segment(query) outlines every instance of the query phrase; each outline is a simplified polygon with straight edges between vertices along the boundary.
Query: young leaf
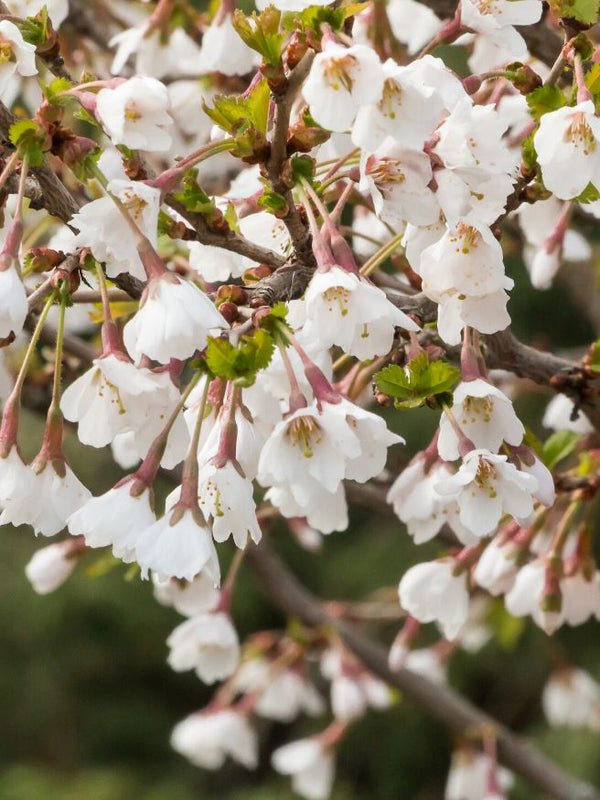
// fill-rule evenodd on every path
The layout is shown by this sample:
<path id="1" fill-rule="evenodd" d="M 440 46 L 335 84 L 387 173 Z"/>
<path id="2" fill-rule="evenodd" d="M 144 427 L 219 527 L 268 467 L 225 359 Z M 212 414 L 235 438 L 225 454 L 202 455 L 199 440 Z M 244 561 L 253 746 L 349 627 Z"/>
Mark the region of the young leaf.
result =
<path id="1" fill-rule="evenodd" d="M 573 452 L 580 438 L 579 434 L 566 430 L 562 430 L 554 433 L 544 442 L 542 453 L 542 459 L 545 465 L 551 470 L 561 461 Z"/>
<path id="2" fill-rule="evenodd" d="M 400 408 L 411 408 L 423 405 L 430 396 L 442 396 L 448 393 L 459 379 L 460 371 L 442 360 L 430 362 L 426 353 L 422 352 L 403 368 L 392 364 L 373 376 L 377 387 L 383 393 L 395 398 L 395 407 Z"/>
<path id="3" fill-rule="evenodd" d="M 285 35 L 279 32 L 281 12 L 273 6 L 269 6 L 259 15 L 255 12 L 248 18 L 241 9 L 236 9 L 233 14 L 232 20 L 234 28 L 246 44 L 261 55 L 265 63 L 273 68 L 281 64 L 281 51 Z"/>
<path id="4" fill-rule="evenodd" d="M 551 0 L 550 5 L 553 12 L 557 17 L 565 19 L 573 19 L 590 27 L 598 21 L 599 9 L 600 5 L 599 0 Z"/>
<path id="5" fill-rule="evenodd" d="M 44 159 L 44 148 L 48 146 L 48 138 L 46 130 L 40 125 L 32 120 L 21 120 L 12 124 L 9 130 L 9 138 L 11 142 L 18 150 L 21 158 L 27 159 L 29 166 L 34 167 L 38 167 L 42 166 Z"/>
<path id="6" fill-rule="evenodd" d="M 558 109 L 565 105 L 566 101 L 562 92 L 556 87 L 552 85 L 545 85 L 536 89 L 527 95 L 527 102 L 533 117 L 537 122 L 544 114 Z"/>
<path id="7" fill-rule="evenodd" d="M 214 375 L 228 380 L 234 380 L 241 386 L 251 386 L 254 382 L 258 371 L 265 368 L 270 362 L 275 344 L 272 336 L 266 330 L 258 329 L 251 335 L 242 337 L 240 344 L 237 348 L 225 339 L 209 338 L 206 354 L 206 360 L 209 368 Z"/>

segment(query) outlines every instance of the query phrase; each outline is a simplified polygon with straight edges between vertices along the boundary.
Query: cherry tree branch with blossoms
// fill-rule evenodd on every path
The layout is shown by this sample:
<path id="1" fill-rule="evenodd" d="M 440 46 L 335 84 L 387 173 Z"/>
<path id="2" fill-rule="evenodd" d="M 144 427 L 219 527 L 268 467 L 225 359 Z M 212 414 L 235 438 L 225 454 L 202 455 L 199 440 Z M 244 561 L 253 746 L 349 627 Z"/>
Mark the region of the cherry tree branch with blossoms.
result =
<path id="1" fill-rule="evenodd" d="M 597 0 L 426 0 L 325 3 L 321 0 L 258 0 L 251 15 L 222 0 L 204 11 L 188 0 L 88 4 L 82 0 L 8 0 L 0 5 L 0 332 L 3 412 L 0 427 L 0 521 L 58 540 L 38 551 L 25 570 L 38 593 L 54 592 L 78 566 L 108 552 L 185 618 L 167 638 L 169 667 L 218 686 L 209 705 L 175 725 L 171 746 L 198 767 L 215 771 L 229 758 L 251 770 L 259 764 L 258 717 L 290 723 L 301 714 L 321 719 L 313 735 L 275 748 L 270 763 L 304 798 L 326 800 L 333 786 L 336 750 L 369 709 L 383 711 L 395 703 L 393 686 L 470 741 L 452 755 L 445 800 L 501 800 L 510 796 L 514 771 L 557 800 L 599 798 L 592 786 L 572 777 L 445 685 L 448 665 L 461 649 L 473 656 L 495 635 L 493 613 L 530 620 L 547 635 L 600 618 L 596 499 L 600 480 L 600 341 L 587 341 L 579 362 L 519 341 L 511 331 L 510 298 L 551 288 L 567 261 L 592 265 L 593 247 L 584 234 L 600 216 L 600 80 Z M 344 538 L 353 504 L 398 521 L 399 535 L 437 544 L 439 557 L 405 569 L 386 615 L 367 599 L 325 604 L 309 594 L 262 539 L 281 517 L 298 545 L 315 552 L 329 534 Z M 548 723 L 600 728 L 600 682 L 571 663 L 551 676 L 542 694 Z M 275 604 L 303 626 L 254 633 L 240 643 L 232 603 L 247 564 Z M 67 425 L 87 448 L 110 448 L 123 477 L 97 497 L 78 478 L 62 448 Z M 541 423 L 527 430 L 511 401 L 536 385 L 554 393 Z M 39 453 L 28 463 L 20 450 L 22 405 L 47 415 Z M 395 453 L 418 408 L 435 422 L 435 435 L 403 458 Z M 353 603 L 369 614 L 382 641 L 390 618 L 397 627 L 389 651 L 351 624 Z M 163 507 L 154 499 L 157 476 L 166 472 L 177 480 Z M 528 270 L 528 283 L 507 256 L 518 250 Z M 234 552 L 222 577 L 220 552 Z"/>

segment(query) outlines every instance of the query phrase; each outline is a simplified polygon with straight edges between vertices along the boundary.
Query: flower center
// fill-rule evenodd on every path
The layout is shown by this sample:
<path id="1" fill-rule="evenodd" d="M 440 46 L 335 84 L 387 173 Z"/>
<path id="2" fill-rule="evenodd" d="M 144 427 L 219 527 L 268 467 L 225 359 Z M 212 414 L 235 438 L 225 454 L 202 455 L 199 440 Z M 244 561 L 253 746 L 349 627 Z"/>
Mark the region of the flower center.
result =
<path id="1" fill-rule="evenodd" d="M 459 223 L 457 226 L 457 231 L 458 235 L 450 240 L 457 243 L 456 252 L 461 252 L 466 255 L 473 249 L 477 248 L 480 236 L 479 232 L 474 228 L 464 223 Z M 458 243 L 462 239 L 462 246 Z"/>
<path id="2" fill-rule="evenodd" d="M 402 96 L 403 92 L 402 88 L 396 81 L 391 78 L 387 78 L 384 84 L 382 98 L 379 102 L 378 106 L 382 114 L 392 120 L 396 118 L 396 114 L 402 103 Z"/>
<path id="3" fill-rule="evenodd" d="M 587 121 L 584 113 L 580 112 L 573 115 L 573 119 L 566 132 L 565 138 L 571 142 L 574 147 L 581 147 L 586 155 L 595 150 L 596 142 L 593 132 Z"/>
<path id="4" fill-rule="evenodd" d="M 497 473 L 494 467 L 482 457 L 480 455 L 478 469 L 474 481 L 478 488 L 486 490 L 490 498 L 494 498 L 497 496 L 497 492 L 492 483 L 497 477 Z"/>
<path id="5" fill-rule="evenodd" d="M 343 287 L 331 287 L 322 293 L 323 298 L 329 306 L 328 310 L 333 310 L 334 304 L 338 306 L 341 316 L 345 316 L 348 314 L 348 310 L 350 291 Z"/>
<path id="6" fill-rule="evenodd" d="M 383 194 L 387 194 L 391 193 L 395 185 L 399 185 L 406 181 L 406 177 L 401 168 L 401 162 L 396 159 L 388 158 L 384 158 L 374 161 L 368 167 L 367 172 L 374 182 L 379 191 Z"/>
<path id="7" fill-rule="evenodd" d="M 494 409 L 494 402 L 491 397 L 487 396 L 482 398 L 478 397 L 468 397 L 462 402 L 463 413 L 462 424 L 475 423 L 478 417 L 485 423 L 491 422 Z"/>
<path id="8" fill-rule="evenodd" d="M 339 91 L 342 86 L 349 94 L 352 90 L 354 81 L 349 72 L 356 64 L 356 58 L 351 55 L 340 58 L 330 58 L 328 64 L 324 69 L 324 75 L 325 81 L 329 87 L 335 91 Z"/>
<path id="9" fill-rule="evenodd" d="M 131 99 L 126 105 L 124 115 L 126 120 L 134 122 L 141 118 L 141 115 L 137 108 L 136 101 Z"/>
<path id="10" fill-rule="evenodd" d="M 147 205 L 147 201 L 142 198 L 130 190 L 126 190 L 121 201 L 130 213 L 133 218 L 137 221 L 141 219 L 143 212 Z"/>
<path id="11" fill-rule="evenodd" d="M 303 416 L 293 419 L 288 427 L 286 435 L 289 437 L 293 447 L 298 445 L 302 451 L 304 457 L 309 458 L 313 456 L 313 445 L 321 442 L 320 426 L 312 416 Z"/>
<path id="12" fill-rule="evenodd" d="M 2 64 L 16 61 L 15 55 L 12 48 L 11 42 L 7 41 L 0 37 L 0 62 Z"/>

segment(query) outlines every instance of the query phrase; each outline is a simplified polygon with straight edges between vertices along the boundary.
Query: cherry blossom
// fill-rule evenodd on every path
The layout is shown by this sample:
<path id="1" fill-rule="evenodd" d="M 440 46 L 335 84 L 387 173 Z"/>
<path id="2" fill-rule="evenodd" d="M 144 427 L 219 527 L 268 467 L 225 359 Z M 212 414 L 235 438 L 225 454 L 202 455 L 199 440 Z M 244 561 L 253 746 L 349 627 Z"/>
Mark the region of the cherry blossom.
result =
<path id="1" fill-rule="evenodd" d="M 125 346 L 132 357 L 137 361 L 144 355 L 166 364 L 173 358 L 186 358 L 205 347 L 210 330 L 229 327 L 226 322 L 205 294 L 194 284 L 168 272 L 161 277 L 150 280 L 143 294 L 139 310 L 125 327 L 123 333 Z"/>
<path id="2" fill-rule="evenodd" d="M 539 127 L 534 136 L 534 143 L 545 186 L 557 197 L 564 200 L 578 197 L 590 182 L 595 185 L 600 183 L 600 119 L 596 116 L 594 104 L 591 100 L 585 100 L 572 107 L 565 106 L 542 116 Z"/>
<path id="3" fill-rule="evenodd" d="M 382 93 L 385 76 L 383 68 L 375 52 L 365 45 L 354 45 L 347 48 L 335 42 L 328 41 L 322 51 L 315 57 L 308 77 L 303 87 L 303 94 L 310 107 L 313 118 L 321 125 L 329 130 L 342 132 L 350 128 L 358 110 L 362 106 L 379 102 Z"/>
<path id="4" fill-rule="evenodd" d="M 148 151 L 167 151 L 171 144 L 171 137 L 167 130 L 174 122 L 168 112 L 170 103 L 167 87 L 155 78 L 136 76 L 113 88 L 102 88 L 97 96 L 97 112 L 107 133 L 114 144 L 122 144 L 132 149 L 140 149 Z"/>
<path id="5" fill-rule="evenodd" d="M 194 669 L 199 678 L 205 683 L 210 684 L 228 677 L 233 674 L 239 662 L 240 652 L 238 636 L 228 615 L 222 612 L 196 614 L 178 626 L 170 635 L 167 641 L 170 651 L 167 663 L 177 672 Z"/>
<path id="6" fill-rule="evenodd" d="M 315 273 L 305 294 L 306 320 L 303 329 L 305 336 L 317 341 L 324 350 L 336 343 L 346 352 L 362 360 L 387 352 L 391 346 L 394 334 L 394 325 L 410 330 L 418 330 L 416 323 L 391 303 L 380 289 L 362 277 L 335 266 L 329 270 Z"/>
<path id="7" fill-rule="evenodd" d="M 70 547 L 70 541 L 51 544 L 36 551 L 25 567 L 25 572 L 28 579 L 37 593 L 43 595 L 53 592 L 58 588 L 69 578 L 76 566 L 78 559 Z"/>
<path id="8" fill-rule="evenodd" d="M 506 395 L 490 383 L 482 379 L 461 382 L 455 389 L 453 395 L 453 404 L 450 411 L 465 436 L 478 448 L 488 449 L 493 452 L 499 451 L 503 441 L 513 445 L 521 444 L 524 432 L 524 428 L 517 416 L 511 402 Z M 458 436 L 451 424 L 447 414 L 443 414 L 440 421 L 440 432 L 438 440 L 438 451 L 442 460 L 451 461 L 459 458 Z"/>
<path id="9" fill-rule="evenodd" d="M 462 464 L 456 474 L 439 482 L 435 488 L 440 494 L 455 498 L 460 508 L 460 519 L 463 525 L 476 536 L 485 536 L 491 534 L 496 528 L 503 513 L 507 513 L 518 519 L 527 520 L 533 511 L 533 495 L 538 486 L 538 482 L 533 476 L 520 471 L 510 463 L 505 455 L 496 455 L 485 449 L 473 449 L 464 456 Z"/>
<path id="10" fill-rule="evenodd" d="M 216 770 L 222 766 L 228 756 L 248 769 L 255 769 L 258 763 L 258 737 L 250 725 L 245 715 L 228 709 L 195 713 L 187 717 L 176 725 L 172 733 L 171 740 L 172 747 L 196 765 L 205 769 Z"/>
<path id="11" fill-rule="evenodd" d="M 0 43 L 2 47 L 2 59 L 0 63 L 0 95 L 5 92 L 15 73 L 25 77 L 36 75 L 37 71 L 35 59 L 35 46 L 25 41 L 17 26 L 4 18 L 0 23 Z"/>
<path id="12" fill-rule="evenodd" d="M 328 800 L 334 778 L 335 766 L 333 753 L 321 743 L 318 737 L 314 737 L 297 741 L 283 746 L 274 751 L 272 755 L 272 764 L 275 770 L 279 773 L 292 776 L 292 788 L 299 794 L 309 800 Z"/>
<path id="13" fill-rule="evenodd" d="M 440 626 L 445 637 L 451 640 L 455 638 L 466 621 L 469 607 L 469 594 L 466 581 L 466 573 L 455 574 L 455 563 L 451 560 L 443 560 L 434 562 L 417 564 L 409 569 L 400 581 L 399 588 L 400 603 L 405 610 L 422 623 L 436 621 Z"/>

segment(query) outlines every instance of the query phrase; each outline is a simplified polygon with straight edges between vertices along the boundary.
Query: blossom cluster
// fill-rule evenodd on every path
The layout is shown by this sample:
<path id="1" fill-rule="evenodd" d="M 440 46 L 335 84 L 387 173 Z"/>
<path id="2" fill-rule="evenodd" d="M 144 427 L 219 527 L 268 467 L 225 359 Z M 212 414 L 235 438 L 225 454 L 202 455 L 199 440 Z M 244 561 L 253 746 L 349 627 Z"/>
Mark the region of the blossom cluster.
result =
<path id="1" fill-rule="evenodd" d="M 492 637 L 489 609 L 501 597 L 510 615 L 531 618 L 545 633 L 600 617 L 600 574 L 594 558 L 592 514 L 600 460 L 593 446 L 592 383 L 600 369 L 597 344 L 567 377 L 493 358 L 493 344 L 510 337 L 509 293 L 516 286 L 502 247 L 521 244 L 533 287 L 549 288 L 564 260 L 589 260 L 591 246 L 573 226 L 576 215 L 600 216 L 600 121 L 591 43 L 582 32 L 568 41 L 553 68 L 534 58 L 516 27 L 541 24 L 542 0 L 462 0 L 453 19 L 444 22 L 414 0 L 391 0 L 384 9 L 391 41 L 378 37 L 375 9 L 300 0 L 278 0 L 248 17 L 222 0 L 210 18 L 185 8 L 173 23 L 171 0 L 161 0 L 149 11 L 129 2 L 113 17 L 114 35 L 79 83 L 56 59 L 59 26 L 69 27 L 68 2 L 12 2 L 0 26 L 0 95 L 8 106 L 20 97 L 31 115 L 12 124 L 1 168 L 0 336 L 6 355 L 0 386 L 0 523 L 31 526 L 36 535 L 62 538 L 36 552 L 26 575 L 41 595 L 53 591 L 101 547 L 153 585 L 156 598 L 185 617 L 167 639 L 169 666 L 177 672 L 191 670 L 206 684 L 222 682 L 209 706 L 176 724 L 172 746 L 200 768 L 218 769 L 228 757 L 251 770 L 260 762 L 255 716 L 290 723 L 302 714 L 320 718 L 329 712 L 322 687 L 329 685 L 331 720 L 318 734 L 277 747 L 270 761 L 300 795 L 317 800 L 330 796 L 336 753 L 348 729 L 370 710 L 386 710 L 396 698 L 334 629 L 255 633 L 240 643 L 231 606 L 239 568 L 280 516 L 300 545 L 315 551 L 327 535 L 349 528 L 349 502 L 374 490 L 379 504 L 387 503 L 418 546 L 435 539 L 444 550 L 438 559 L 414 564 L 400 578 L 398 615 L 406 619 L 389 651 L 389 669 L 419 672 L 438 685 L 447 681 L 446 664 L 458 647 L 475 653 Z M 502 799 L 512 782 L 487 741 L 454 753 L 446 800 Z M 568 666 L 550 679 L 541 702 L 550 724 L 598 726 L 600 689 L 587 673 Z M 95 497 L 75 474 L 62 449 L 66 422 L 86 448 L 110 447 L 122 477 Z M 557 432 L 542 444 L 521 422 L 510 398 L 522 385 L 494 365 L 561 390 L 547 408 L 542 425 Z M 37 457 L 24 460 L 19 443 L 27 374 L 37 370 L 48 396 L 46 427 Z M 436 433 L 427 447 L 408 458 L 400 452 L 417 406 L 436 416 Z M 47 170 L 71 201 L 67 209 L 31 193 Z M 435 51 L 439 44 L 455 45 L 474 73 L 461 78 Z M 161 470 L 175 483 L 162 508 L 153 495 Z M 427 647 L 416 647 L 422 624 L 436 622 L 440 638 Z M 51 331 L 53 359 L 39 347 Z M 221 559 L 228 550 L 230 566 L 222 582 Z"/>

